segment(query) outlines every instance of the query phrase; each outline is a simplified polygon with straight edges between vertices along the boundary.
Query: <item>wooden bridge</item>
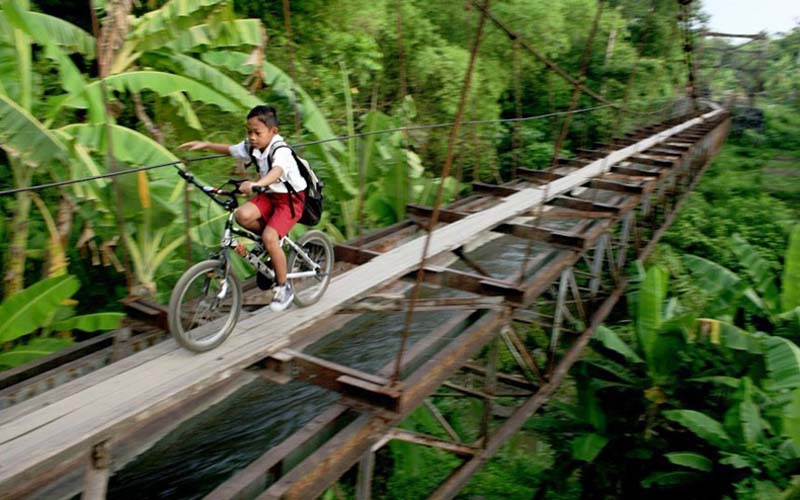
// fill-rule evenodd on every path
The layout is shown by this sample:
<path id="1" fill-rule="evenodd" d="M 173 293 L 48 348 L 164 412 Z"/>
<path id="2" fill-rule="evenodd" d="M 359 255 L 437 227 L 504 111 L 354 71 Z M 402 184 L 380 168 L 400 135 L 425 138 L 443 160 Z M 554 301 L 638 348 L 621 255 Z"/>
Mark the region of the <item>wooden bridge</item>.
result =
<path id="1" fill-rule="evenodd" d="M 279 313 L 254 312 L 240 321 L 231 337 L 218 349 L 199 355 L 181 349 L 170 339 L 27 399 L 7 387 L 0 394 L 16 394 L 19 401 L 0 411 L 0 498 L 43 497 L 83 492 L 87 498 L 103 498 L 109 474 L 163 432 L 226 395 L 252 376 L 263 376 L 279 383 L 296 377 L 342 394 L 340 399 L 305 426 L 212 491 L 208 498 L 313 498 L 358 463 L 358 498 L 370 498 L 374 452 L 390 440 L 397 439 L 446 450 L 462 458 L 461 464 L 437 489 L 432 498 L 451 498 L 523 423 L 547 402 L 626 288 L 625 264 L 648 255 L 727 135 L 728 112 L 714 105 L 706 113 L 677 117 L 618 138 L 603 147 L 581 151 L 578 159 L 562 159 L 549 171 L 518 169 L 512 181 L 502 185 L 474 184 L 473 194 L 438 211 L 425 260 L 421 260 L 433 207 L 408 206 L 408 220 L 335 249 L 341 268 L 322 300 L 313 306 Z M 387 298 L 386 288 L 396 290 L 416 275 L 422 261 L 426 284 L 469 292 L 455 298 L 421 299 L 414 304 L 415 310 L 455 310 L 459 313 L 410 346 L 399 360 L 401 377 L 394 381 L 394 362 L 378 373 L 368 373 L 303 353 L 303 348 L 365 311 L 403 311 L 410 306 L 408 299 Z M 427 399 L 443 389 L 479 399 L 485 405 L 481 439 L 464 443 Z M 516 276 L 493 276 L 468 256 L 473 249 L 500 233 L 532 242 Z M 448 441 L 394 427 L 419 405 L 427 405 L 450 437 Z M 546 344 L 534 345 L 518 336 L 513 325 L 536 323 L 548 332 Z M 504 343 L 519 364 L 515 373 L 501 373 L 496 368 L 497 344 Z M 497 413 L 498 395 L 516 402 Z M 483 365 L 474 356 L 485 346 L 491 347 Z M 472 271 L 456 270 L 449 264 L 457 258 Z M 465 374 L 481 383 L 464 385 Z"/>

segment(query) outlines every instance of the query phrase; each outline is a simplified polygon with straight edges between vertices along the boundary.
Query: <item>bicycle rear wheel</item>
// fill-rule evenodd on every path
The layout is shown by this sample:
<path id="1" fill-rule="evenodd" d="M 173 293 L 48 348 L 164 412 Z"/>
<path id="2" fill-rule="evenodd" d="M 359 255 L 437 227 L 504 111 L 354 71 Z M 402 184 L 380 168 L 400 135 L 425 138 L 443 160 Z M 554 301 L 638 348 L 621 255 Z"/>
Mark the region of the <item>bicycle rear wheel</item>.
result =
<path id="1" fill-rule="evenodd" d="M 327 288 L 333 271 L 334 256 L 333 247 L 329 239 L 322 231 L 313 230 L 305 233 L 299 240 L 298 244 L 309 259 L 318 265 L 319 269 L 315 276 L 290 279 L 295 296 L 294 303 L 302 307 L 312 305 L 319 300 Z M 287 262 L 288 273 L 307 272 L 313 270 L 312 266 L 300 255 L 292 251 Z"/>
<path id="2" fill-rule="evenodd" d="M 234 275 L 226 269 L 226 264 L 219 260 L 206 260 L 193 266 L 182 275 L 172 292 L 169 305 L 169 326 L 172 334 L 180 345 L 192 351 L 201 352 L 210 350 L 221 344 L 233 330 L 239 317 L 242 301 L 242 293 L 240 284 Z"/>

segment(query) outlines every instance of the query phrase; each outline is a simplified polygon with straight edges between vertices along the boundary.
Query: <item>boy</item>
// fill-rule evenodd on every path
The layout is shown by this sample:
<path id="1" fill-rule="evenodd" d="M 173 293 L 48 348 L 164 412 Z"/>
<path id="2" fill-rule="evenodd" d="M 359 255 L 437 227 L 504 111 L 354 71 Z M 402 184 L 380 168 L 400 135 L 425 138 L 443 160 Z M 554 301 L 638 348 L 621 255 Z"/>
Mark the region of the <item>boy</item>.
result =
<path id="1" fill-rule="evenodd" d="M 269 187 L 269 192 L 257 194 L 236 210 L 236 219 L 240 225 L 261 235 L 275 271 L 277 286 L 270 307 L 274 311 L 284 311 L 291 303 L 295 294 L 286 279 L 286 258 L 280 244 L 281 240 L 302 216 L 307 184 L 302 176 L 289 148 L 275 148 L 285 142 L 279 134 L 277 112 L 273 106 L 260 105 L 252 109 L 247 116 L 247 140 L 234 145 L 194 141 L 182 144 L 180 148 L 191 150 L 207 150 L 230 155 L 247 161 L 254 160 L 261 178 L 256 182 L 244 181 L 238 189 L 245 194 L 251 194 L 254 185 Z M 286 186 L 288 181 L 297 193 L 290 196 Z M 272 164 L 267 160 L 272 154 Z M 290 203 L 294 205 L 294 211 L 291 210 Z"/>

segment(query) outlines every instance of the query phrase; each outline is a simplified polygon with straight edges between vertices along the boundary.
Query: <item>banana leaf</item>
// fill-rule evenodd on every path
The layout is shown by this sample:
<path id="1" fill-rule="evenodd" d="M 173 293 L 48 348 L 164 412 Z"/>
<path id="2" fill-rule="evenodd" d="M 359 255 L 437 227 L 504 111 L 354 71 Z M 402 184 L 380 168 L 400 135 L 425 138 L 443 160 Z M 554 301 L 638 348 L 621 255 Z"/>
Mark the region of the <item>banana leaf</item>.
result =
<path id="1" fill-rule="evenodd" d="M 713 462 L 704 456 L 693 452 L 671 452 L 664 455 L 671 463 L 682 466 L 706 472 L 712 471 Z"/>
<path id="2" fill-rule="evenodd" d="M 730 437 L 725 431 L 721 423 L 701 412 L 693 410 L 668 410 L 664 412 L 664 416 L 670 420 L 682 425 L 702 439 L 719 448 L 725 448 L 731 441 Z"/>
<path id="3" fill-rule="evenodd" d="M 168 97 L 176 92 L 184 92 L 192 100 L 214 105 L 225 111 L 233 113 L 241 113 L 246 111 L 247 107 L 205 84 L 183 76 L 159 71 L 132 71 L 124 73 L 112 75 L 104 79 L 107 89 L 119 92 L 141 92 L 145 90 L 150 90 L 162 97 Z M 83 109 L 88 107 L 87 102 L 80 96 L 72 96 L 61 103 L 61 106 L 66 106 Z M 97 92 L 101 86 L 101 81 L 95 81 L 86 86 L 85 93 Z"/>
<path id="4" fill-rule="evenodd" d="M 38 12 L 24 10 L 17 1 L 6 1 L 2 3 L 3 9 L 0 13 L 0 26 L 6 34 L 7 22 L 17 28 L 21 29 L 40 45 L 45 45 L 49 43 L 53 43 L 65 49 L 71 53 L 80 53 L 90 59 L 95 58 L 95 41 L 92 35 L 77 26 L 59 18 Z"/>
<path id="5" fill-rule="evenodd" d="M 781 298 L 780 299 L 782 312 L 787 312 L 795 310 L 800 306 L 800 225 L 796 225 L 793 229 L 791 233 L 788 246 L 785 257 L 784 270 L 782 278 Z M 800 313 L 797 314 L 798 324 L 800 324 Z"/>
<path id="6" fill-rule="evenodd" d="M 654 266 L 648 269 L 644 280 L 639 287 L 636 320 L 636 331 L 639 344 L 649 364 L 653 361 L 655 343 L 658 337 L 663 315 L 662 308 L 665 300 L 668 283 L 666 272 L 658 266 Z"/>
<path id="7" fill-rule="evenodd" d="M 73 295 L 79 289 L 79 282 L 74 276 L 65 275 L 40 281 L 3 301 L 0 305 L 0 343 L 11 341 L 32 332 L 41 327 L 46 325 L 50 319 L 61 306 L 62 302 Z"/>
<path id="8" fill-rule="evenodd" d="M 573 457 L 575 459 L 587 462 L 592 462 L 607 444 L 609 440 L 607 437 L 593 433 L 579 436 L 570 443 Z"/>
<path id="9" fill-rule="evenodd" d="M 223 47 L 260 46 L 266 37 L 261 19 L 236 19 L 238 20 L 227 21 L 211 24 L 204 24 L 193 26 L 189 29 L 182 32 L 180 36 L 167 43 L 167 47 L 178 52 L 187 52 L 199 47 L 218 48 Z"/>
<path id="10" fill-rule="evenodd" d="M 764 340 L 767 349 L 766 356 L 766 363 L 769 374 L 769 388 L 773 390 L 794 389 L 800 387 L 800 348 L 790 340 L 782 337 L 772 336 Z"/>
<path id="11" fill-rule="evenodd" d="M 143 56 L 142 61 L 148 64 L 198 81 L 235 101 L 240 107 L 239 111 L 244 112 L 260 104 L 261 100 L 256 97 L 238 83 L 216 68 L 198 59 L 181 54 L 172 54 L 165 52 L 153 52 Z"/>
<path id="12" fill-rule="evenodd" d="M 20 157 L 25 164 L 31 167 L 42 165 L 53 167 L 56 161 L 67 164 L 70 154 L 64 143 L 50 130 L 45 127 L 32 115 L 7 96 L 0 94 L 0 145 L 10 157 Z"/>
<path id="13" fill-rule="evenodd" d="M 122 52 L 129 52 L 142 51 L 161 47 L 165 44 L 182 36 L 186 31 L 199 22 L 207 20 L 216 11 L 220 11 L 219 7 L 232 4 L 227 0 L 171 0 L 158 9 L 147 13 L 134 19 L 132 28 Z"/>
<path id="14" fill-rule="evenodd" d="M 793 392 L 792 398 L 789 404 L 786 405 L 783 410 L 782 421 L 782 434 L 790 438 L 796 447 L 800 447 L 800 388 L 796 388 Z"/>
<path id="15" fill-rule="evenodd" d="M 25 344 L 16 346 L 8 351 L 0 353 L 0 367 L 12 368 L 53 353 L 70 346 L 72 342 L 65 339 L 48 337 L 50 338 L 35 338 Z"/>
<path id="16" fill-rule="evenodd" d="M 118 161 L 139 166 L 176 162 L 180 162 L 180 159 L 164 147 L 149 137 L 134 130 L 113 123 L 110 127 L 114 149 L 114 155 Z M 57 130 L 69 134 L 78 143 L 90 150 L 105 154 L 107 146 L 107 128 L 101 124 L 71 124 Z M 171 166 L 156 170 L 151 170 L 150 173 L 153 179 L 172 179 L 176 178 Z"/>
<path id="17" fill-rule="evenodd" d="M 771 269 L 769 262 L 762 258 L 754 247 L 749 244 L 746 240 L 737 234 L 732 235 L 733 244 L 731 248 L 741 264 L 754 284 L 754 289 L 763 300 L 768 311 L 773 312 L 777 311 L 780 299 L 778 289 L 775 283 L 774 274 Z"/>
<path id="18" fill-rule="evenodd" d="M 600 341 L 604 347 L 618 353 L 630 361 L 638 363 L 642 363 L 643 361 L 635 351 L 627 344 L 611 329 L 601 325 L 596 331 L 593 338 Z"/>
<path id="19" fill-rule="evenodd" d="M 726 268 L 709 260 L 693 255 L 683 255 L 683 261 L 695 279 L 695 284 L 712 299 L 705 312 L 712 317 L 719 317 L 725 315 L 732 315 L 733 311 L 738 307 L 742 296 L 747 288 L 738 275 Z"/>
<path id="20" fill-rule="evenodd" d="M 119 327 L 125 315 L 124 313 L 116 313 L 110 312 L 108 313 L 98 313 L 71 317 L 61 321 L 56 322 L 52 325 L 52 329 L 56 331 L 77 330 L 88 332 L 111 330 Z"/>

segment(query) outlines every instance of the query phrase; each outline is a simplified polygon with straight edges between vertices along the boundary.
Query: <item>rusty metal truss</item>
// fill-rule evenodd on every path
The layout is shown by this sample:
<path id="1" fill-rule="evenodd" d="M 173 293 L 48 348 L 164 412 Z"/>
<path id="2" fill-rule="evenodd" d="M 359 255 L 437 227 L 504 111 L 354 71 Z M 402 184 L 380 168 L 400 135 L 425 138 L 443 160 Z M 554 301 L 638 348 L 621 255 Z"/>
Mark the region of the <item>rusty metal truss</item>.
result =
<path id="1" fill-rule="evenodd" d="M 301 349 L 279 351 L 258 364 L 258 374 L 280 383 L 295 377 L 341 393 L 343 399 L 213 491 L 207 498 L 314 498 L 351 468 L 358 467 L 357 498 L 371 498 L 375 453 L 389 441 L 398 440 L 448 451 L 461 459 L 461 463 L 430 497 L 451 499 L 521 426 L 554 394 L 594 333 L 623 293 L 628 280 L 625 270 L 632 259 L 645 259 L 669 225 L 726 136 L 729 121 L 726 114 L 666 139 L 568 193 L 551 199 L 543 208 L 495 227 L 492 232 L 530 240 L 530 252 L 515 278 L 492 276 L 461 247 L 451 253 L 471 270 L 467 271 L 429 263 L 424 277 L 429 285 L 469 292 L 465 297 L 425 299 L 416 304 L 417 310 L 460 310 L 455 319 L 439 326 L 410 348 L 403 360 L 403 377 L 399 383 L 391 384 L 392 363 L 373 375 L 303 353 Z M 557 180 L 618 148 L 634 144 L 671 124 L 660 124 L 613 141 L 606 147 L 581 151 L 581 159 L 559 159 L 557 168 L 546 172 L 519 168 L 514 180 L 501 186 L 474 183 L 474 194 L 439 211 L 439 224 L 449 224 L 496 204 L 500 198 Z M 429 224 L 431 207 L 408 206 L 409 219 L 351 244 L 336 245 L 337 260 L 355 266 L 368 262 Z M 464 441 L 432 403 L 433 398 L 474 397 L 485 406 L 478 439 Z M 340 313 L 404 311 L 408 304 L 401 293 L 373 294 L 345 307 Z M 396 426 L 419 406 L 431 413 L 449 439 L 411 432 Z M 502 373 L 497 370 L 497 355 L 504 348 L 517 363 L 514 372 Z"/>

